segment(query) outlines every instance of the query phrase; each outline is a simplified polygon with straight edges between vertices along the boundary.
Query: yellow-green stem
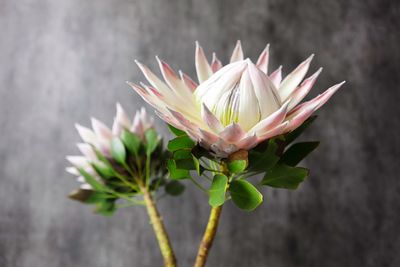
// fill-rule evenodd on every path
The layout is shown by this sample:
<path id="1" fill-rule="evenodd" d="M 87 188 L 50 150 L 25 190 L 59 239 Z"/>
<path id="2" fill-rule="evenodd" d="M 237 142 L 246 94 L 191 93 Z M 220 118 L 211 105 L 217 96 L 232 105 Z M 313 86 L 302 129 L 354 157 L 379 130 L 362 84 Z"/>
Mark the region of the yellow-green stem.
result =
<path id="1" fill-rule="evenodd" d="M 222 209 L 222 204 L 221 206 L 212 208 L 210 214 L 206 229 L 199 247 L 197 256 L 196 258 L 195 267 L 201 267 L 205 266 L 205 265 L 209 251 L 213 243 L 216 234 L 220 216 Z"/>
<path id="2" fill-rule="evenodd" d="M 151 195 L 146 186 L 142 184 L 141 187 L 140 185 L 144 198 L 144 199 L 150 220 L 156 236 L 160 249 L 162 255 L 164 260 L 164 267 L 177 267 L 175 256 L 164 225 L 161 217 L 158 211 L 152 196 Z"/>

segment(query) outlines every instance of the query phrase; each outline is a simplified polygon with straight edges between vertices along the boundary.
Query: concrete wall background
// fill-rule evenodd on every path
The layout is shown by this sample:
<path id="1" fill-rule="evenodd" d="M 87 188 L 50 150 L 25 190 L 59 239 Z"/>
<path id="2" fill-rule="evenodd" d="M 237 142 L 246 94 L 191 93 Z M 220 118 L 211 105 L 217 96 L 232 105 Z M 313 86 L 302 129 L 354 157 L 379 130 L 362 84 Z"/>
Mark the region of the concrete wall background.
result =
<path id="1" fill-rule="evenodd" d="M 251 214 L 240 211 L 228 203 L 223 212 L 221 226 L 207 266 L 327 266 L 400 266 L 400 214 L 399 147 L 400 53 L 398 48 L 400 24 L 400 5 L 394 1 L 323 1 L 231 0 L 210 1 L 178 0 L 171 1 L 155 0 L 130 1 L 126 0 L 69 1 L 33 0 L 0 0 L 0 134 L 0 265 L 5 267 L 48 266 L 114 266 L 161 266 L 161 258 L 144 210 L 140 207 L 121 210 L 111 219 L 91 214 L 90 208 L 71 201 L 65 197 L 77 184 L 64 170 L 66 154 L 77 153 L 74 145 L 79 139 L 73 125 L 75 121 L 88 125 L 91 115 L 111 123 L 115 102 L 120 101 L 130 113 L 143 104 L 142 100 L 125 85 L 125 80 L 138 81 L 143 79 L 133 61 L 134 57 L 155 67 L 154 55 L 158 54 L 173 66 L 194 74 L 194 41 L 199 39 L 209 56 L 214 49 L 226 63 L 237 39 L 241 39 L 247 56 L 255 58 L 267 42 L 271 42 L 272 66 L 284 65 L 285 74 L 313 51 L 316 55 L 311 71 L 323 66 L 323 73 L 313 90 L 314 95 L 336 82 L 346 79 L 349 83 L 319 112 L 320 117 L 306 136 L 322 141 L 322 147 L 304 163 L 313 170 L 311 176 L 297 191 L 266 190 L 264 205 Z M 182 199 L 166 199 L 160 203 L 181 266 L 191 266 L 208 214 L 208 208 L 205 197 L 190 185 Z"/>

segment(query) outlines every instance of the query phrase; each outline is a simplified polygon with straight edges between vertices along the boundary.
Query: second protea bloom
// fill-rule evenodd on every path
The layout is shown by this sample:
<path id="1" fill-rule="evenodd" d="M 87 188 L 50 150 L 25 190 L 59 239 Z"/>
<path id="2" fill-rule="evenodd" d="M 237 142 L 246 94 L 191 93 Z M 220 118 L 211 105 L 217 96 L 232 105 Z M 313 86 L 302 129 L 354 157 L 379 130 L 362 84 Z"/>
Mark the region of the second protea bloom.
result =
<path id="1" fill-rule="evenodd" d="M 179 76 L 164 62 L 157 58 L 165 82 L 160 80 L 150 69 L 138 62 L 137 63 L 151 85 L 143 85 L 129 84 L 150 104 L 155 107 L 159 116 L 169 124 L 188 133 L 189 136 L 218 157 L 224 158 L 239 150 L 249 150 L 261 142 L 272 137 L 292 131 L 298 127 L 328 100 L 339 88 L 344 82 L 335 85 L 313 99 L 306 102 L 300 103 L 311 89 L 322 69 L 318 69 L 314 74 L 304 79 L 310 65 L 313 55 L 304 61 L 282 80 L 282 66 L 269 74 L 268 70 L 269 52 L 269 45 L 265 48 L 255 64 L 248 58 L 244 59 L 243 52 L 239 41 L 234 50 L 229 64 L 224 67 L 214 54 L 211 65 L 207 60 L 201 47 L 196 42 L 196 55 L 195 62 L 199 85 L 181 71 Z"/>
<path id="2" fill-rule="evenodd" d="M 116 104 L 117 112 L 111 129 L 99 120 L 92 118 L 92 130 L 76 123 L 76 127 L 84 143 L 77 143 L 78 148 L 82 154 L 82 156 L 67 156 L 67 160 L 74 166 L 66 169 L 69 173 L 78 176 L 77 181 L 82 182 L 81 189 L 91 189 L 91 186 L 86 182 L 84 177 L 79 173 L 79 168 L 83 168 L 88 173 L 95 177 L 97 180 L 101 181 L 101 178 L 93 166 L 93 164 L 103 164 L 97 155 L 96 150 L 104 157 L 107 159 L 112 159 L 111 146 L 113 138 L 120 138 L 124 130 L 134 134 L 140 138 L 141 142 L 145 142 L 144 133 L 153 127 L 153 118 L 147 116 L 145 109 L 143 108 L 135 114 L 133 121 L 128 116 L 119 103 Z"/>

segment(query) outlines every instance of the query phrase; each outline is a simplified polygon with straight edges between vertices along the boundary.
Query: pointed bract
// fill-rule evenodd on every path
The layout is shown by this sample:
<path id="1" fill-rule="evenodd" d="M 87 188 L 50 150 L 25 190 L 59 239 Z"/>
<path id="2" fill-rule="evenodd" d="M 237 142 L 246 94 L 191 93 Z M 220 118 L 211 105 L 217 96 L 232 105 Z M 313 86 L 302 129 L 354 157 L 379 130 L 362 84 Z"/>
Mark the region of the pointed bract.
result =
<path id="1" fill-rule="evenodd" d="M 195 62 L 196 70 L 199 83 L 201 83 L 208 79 L 212 74 L 212 70 L 204 54 L 204 52 L 202 48 L 196 40 L 196 45 Z"/>
<path id="2" fill-rule="evenodd" d="M 237 62 L 235 61 L 240 61 L 244 59 L 244 56 L 240 40 L 238 40 L 234 49 L 232 55 L 230 59 L 230 63 Z"/>
<path id="3" fill-rule="evenodd" d="M 269 44 L 267 44 L 267 45 L 263 51 L 260 55 L 257 61 L 256 66 L 262 71 L 266 74 L 268 74 L 269 55 Z"/>

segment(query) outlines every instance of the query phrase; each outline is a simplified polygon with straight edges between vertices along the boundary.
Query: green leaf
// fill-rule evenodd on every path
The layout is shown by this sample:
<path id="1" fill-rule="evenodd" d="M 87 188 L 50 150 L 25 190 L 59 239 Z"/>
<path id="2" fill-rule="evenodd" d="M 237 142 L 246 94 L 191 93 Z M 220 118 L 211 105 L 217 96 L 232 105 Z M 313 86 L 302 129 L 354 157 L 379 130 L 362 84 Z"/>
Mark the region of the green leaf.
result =
<path id="1" fill-rule="evenodd" d="M 274 139 L 270 139 L 268 142 L 268 146 L 264 152 L 259 152 L 252 150 L 249 153 L 249 165 L 248 169 L 251 171 L 260 171 L 264 172 L 270 170 L 279 160 L 279 156 L 277 155 L 277 151 L 279 146 L 276 141 L 278 141 Z"/>
<path id="2" fill-rule="evenodd" d="M 101 192 L 93 191 L 84 202 L 88 204 L 92 204 L 104 201 L 111 198 L 115 198 L 116 197 L 112 196 L 109 194 Z"/>
<path id="3" fill-rule="evenodd" d="M 191 159 L 185 159 L 175 160 L 177 170 L 178 169 L 191 170 L 195 170 L 196 168 L 195 164 L 193 160 L 193 158 L 189 158 Z"/>
<path id="4" fill-rule="evenodd" d="M 300 183 L 304 181 L 304 179 L 308 176 L 309 172 L 307 169 L 299 167 L 293 167 L 281 164 L 277 164 L 272 170 L 267 173 L 261 182 L 264 186 L 265 185 L 277 188 L 293 189 L 297 189 Z"/>
<path id="5" fill-rule="evenodd" d="M 173 153 L 173 157 L 175 160 L 186 159 L 190 159 L 192 158 L 192 154 L 190 149 L 180 149 L 182 150 L 177 150 L 174 152 Z"/>
<path id="6" fill-rule="evenodd" d="M 90 185 L 91 185 L 94 190 L 103 192 L 108 191 L 109 191 L 107 187 L 98 181 L 88 173 L 82 168 L 79 168 L 79 171 L 83 177 L 84 177 L 86 182 Z"/>
<path id="7" fill-rule="evenodd" d="M 290 144 L 292 142 L 302 134 L 304 130 L 308 128 L 315 120 L 317 118 L 316 114 L 315 116 L 312 116 L 309 118 L 300 126 L 293 131 L 286 134 L 285 137 L 286 144 Z"/>
<path id="8" fill-rule="evenodd" d="M 98 203 L 96 208 L 95 211 L 96 212 L 102 215 L 106 216 L 110 216 L 114 214 L 114 213 L 117 209 L 116 205 L 114 200 L 109 200 L 105 201 Z"/>
<path id="9" fill-rule="evenodd" d="M 213 207 L 217 207 L 221 205 L 225 202 L 225 196 L 227 187 L 228 179 L 225 175 L 218 174 L 214 176 L 209 193 L 209 204 Z"/>
<path id="10" fill-rule="evenodd" d="M 169 159 L 167 163 L 167 167 L 169 171 L 171 179 L 178 180 L 182 179 L 186 179 L 190 177 L 190 172 L 187 170 L 181 169 L 177 169 L 175 161 L 171 159 Z"/>
<path id="11" fill-rule="evenodd" d="M 179 136 L 174 139 L 170 140 L 168 144 L 168 150 L 172 152 L 182 149 L 190 149 L 194 147 L 195 146 L 195 142 L 187 136 Z"/>
<path id="12" fill-rule="evenodd" d="M 263 197 L 261 193 L 252 184 L 245 180 L 236 180 L 231 182 L 229 189 L 233 202 L 241 209 L 248 211 L 252 211 L 263 202 Z"/>
<path id="13" fill-rule="evenodd" d="M 150 155 L 156 148 L 159 142 L 159 138 L 157 133 L 154 129 L 150 129 L 145 132 L 146 146 L 146 151 L 147 155 Z"/>
<path id="14" fill-rule="evenodd" d="M 296 143 L 291 146 L 287 150 L 282 156 L 279 162 L 290 166 L 295 166 L 299 163 L 308 155 L 315 149 L 318 147 L 319 143 L 318 141 L 313 141 L 315 142 L 302 142 Z"/>
<path id="15" fill-rule="evenodd" d="M 112 168 L 106 164 L 100 161 L 98 162 L 92 162 L 92 165 L 95 170 L 101 177 L 106 179 L 111 178 L 115 176 L 114 170 Z"/>
<path id="16" fill-rule="evenodd" d="M 124 145 L 120 139 L 118 138 L 113 138 L 111 142 L 111 152 L 112 156 L 118 163 L 125 164 L 126 156 L 126 151 Z"/>
<path id="17" fill-rule="evenodd" d="M 129 131 L 125 130 L 124 130 L 121 135 L 121 139 L 123 143 L 126 147 L 130 153 L 134 154 L 136 157 L 138 154 L 139 150 L 141 143 L 142 143 L 140 138 L 135 134 Z"/>
<path id="18" fill-rule="evenodd" d="M 247 161 L 245 160 L 235 160 L 230 162 L 226 165 L 228 165 L 228 169 L 230 172 L 231 173 L 238 173 L 242 172 L 246 169 L 247 165 Z"/>
<path id="19" fill-rule="evenodd" d="M 165 187 L 165 189 L 166 193 L 173 196 L 177 196 L 183 193 L 184 192 L 185 186 L 181 183 L 177 181 L 170 181 Z"/>
<path id="20" fill-rule="evenodd" d="M 181 136 L 188 135 L 185 132 L 181 130 L 176 128 L 173 126 L 169 124 L 168 123 L 168 127 L 171 132 L 176 136 Z"/>

